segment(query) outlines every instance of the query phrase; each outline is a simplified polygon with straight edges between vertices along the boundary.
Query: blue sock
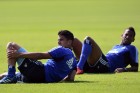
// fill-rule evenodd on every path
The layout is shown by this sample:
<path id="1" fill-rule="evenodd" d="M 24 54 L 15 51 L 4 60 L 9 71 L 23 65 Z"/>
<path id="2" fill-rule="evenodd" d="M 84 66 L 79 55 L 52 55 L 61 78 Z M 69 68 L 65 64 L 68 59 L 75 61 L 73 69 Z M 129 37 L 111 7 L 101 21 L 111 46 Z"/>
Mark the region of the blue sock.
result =
<path id="1" fill-rule="evenodd" d="M 90 41 L 89 43 L 89 39 L 88 42 L 85 41 L 82 48 L 80 59 L 77 65 L 77 67 L 81 69 L 82 71 L 83 69 L 83 67 L 88 57 L 92 50 L 92 47 Z"/>
<path id="2" fill-rule="evenodd" d="M 12 78 L 13 77 L 15 76 L 15 72 L 16 72 L 15 66 L 8 66 L 8 77 Z"/>

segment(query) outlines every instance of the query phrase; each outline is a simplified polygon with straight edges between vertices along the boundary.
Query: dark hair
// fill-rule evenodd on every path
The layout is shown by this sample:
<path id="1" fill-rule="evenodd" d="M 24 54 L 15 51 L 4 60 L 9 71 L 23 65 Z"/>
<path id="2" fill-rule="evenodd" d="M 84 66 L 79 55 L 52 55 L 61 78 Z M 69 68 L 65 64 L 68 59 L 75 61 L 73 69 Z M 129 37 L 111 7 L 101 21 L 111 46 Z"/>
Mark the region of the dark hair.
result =
<path id="1" fill-rule="evenodd" d="M 68 40 L 72 40 L 73 41 L 74 40 L 74 36 L 73 33 L 68 30 L 60 30 L 58 33 L 58 35 L 62 35 L 65 36 Z"/>
<path id="2" fill-rule="evenodd" d="M 134 38 L 136 34 L 135 32 L 135 29 L 133 27 L 129 27 L 127 28 L 130 32 L 131 30 L 134 34 Z"/>

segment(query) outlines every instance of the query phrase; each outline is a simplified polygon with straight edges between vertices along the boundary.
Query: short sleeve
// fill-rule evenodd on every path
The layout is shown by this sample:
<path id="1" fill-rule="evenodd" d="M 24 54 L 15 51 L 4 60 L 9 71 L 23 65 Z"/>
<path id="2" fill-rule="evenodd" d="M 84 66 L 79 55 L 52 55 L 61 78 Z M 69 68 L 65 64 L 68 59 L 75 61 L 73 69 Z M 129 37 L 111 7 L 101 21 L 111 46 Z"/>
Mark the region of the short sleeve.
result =
<path id="1" fill-rule="evenodd" d="M 54 48 L 50 50 L 49 49 L 49 53 L 52 57 L 52 58 L 56 59 L 54 58 L 60 58 L 66 55 L 66 53 L 65 48 L 61 47 L 56 47 Z"/>
<path id="2" fill-rule="evenodd" d="M 130 48 L 130 55 L 132 59 L 135 63 L 138 63 L 139 59 L 138 61 L 138 53 L 139 55 L 137 48 L 134 46 Z"/>

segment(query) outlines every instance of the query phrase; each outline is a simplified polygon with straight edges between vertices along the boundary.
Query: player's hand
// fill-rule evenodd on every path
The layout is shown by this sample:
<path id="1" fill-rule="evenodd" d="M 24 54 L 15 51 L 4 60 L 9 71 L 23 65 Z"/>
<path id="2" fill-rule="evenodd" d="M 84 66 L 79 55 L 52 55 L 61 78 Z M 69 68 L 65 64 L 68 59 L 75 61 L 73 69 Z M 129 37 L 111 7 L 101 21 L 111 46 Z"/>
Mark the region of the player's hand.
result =
<path id="1" fill-rule="evenodd" d="M 7 52 L 7 57 L 10 59 L 14 58 L 18 58 L 19 54 L 17 51 L 18 50 L 11 50 Z"/>
<path id="2" fill-rule="evenodd" d="M 117 73 L 124 72 L 124 68 L 119 68 L 115 69 L 115 72 Z"/>

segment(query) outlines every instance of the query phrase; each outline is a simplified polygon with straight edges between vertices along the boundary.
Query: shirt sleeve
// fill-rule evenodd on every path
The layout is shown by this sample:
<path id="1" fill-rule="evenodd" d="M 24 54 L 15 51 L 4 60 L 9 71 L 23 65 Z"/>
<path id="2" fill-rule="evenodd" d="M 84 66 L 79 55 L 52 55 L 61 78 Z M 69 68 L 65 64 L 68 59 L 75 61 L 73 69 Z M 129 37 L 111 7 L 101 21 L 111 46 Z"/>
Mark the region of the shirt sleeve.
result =
<path id="1" fill-rule="evenodd" d="M 138 61 L 138 53 L 139 55 L 137 48 L 133 46 L 133 47 L 130 48 L 130 53 L 131 59 L 134 61 L 132 62 L 138 63 L 139 59 Z"/>
<path id="2" fill-rule="evenodd" d="M 53 57 L 51 58 L 57 59 L 55 58 L 60 58 L 65 57 L 63 56 L 67 54 L 66 53 L 65 48 L 61 47 L 58 47 L 54 48 L 50 50 L 49 49 L 49 54 Z"/>

